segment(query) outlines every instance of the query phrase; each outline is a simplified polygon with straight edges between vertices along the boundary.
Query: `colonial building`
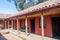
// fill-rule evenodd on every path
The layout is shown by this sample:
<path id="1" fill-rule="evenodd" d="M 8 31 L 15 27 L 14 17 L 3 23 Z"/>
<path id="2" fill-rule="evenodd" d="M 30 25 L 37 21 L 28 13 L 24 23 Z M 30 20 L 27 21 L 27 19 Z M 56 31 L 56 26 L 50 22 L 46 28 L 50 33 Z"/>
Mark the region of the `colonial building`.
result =
<path id="1" fill-rule="evenodd" d="M 1 16 L 0 19 L 0 25 L 2 23 L 3 24 L 5 29 L 10 29 L 10 28 L 21 31 L 22 29 L 22 31 L 26 31 L 26 33 L 32 33 L 40 35 L 44 35 L 49 37 L 60 36 L 60 0 L 48 0 L 48 1 L 41 3 L 37 5 L 31 7 L 23 10 L 15 14 L 9 15 L 0 15 Z"/>

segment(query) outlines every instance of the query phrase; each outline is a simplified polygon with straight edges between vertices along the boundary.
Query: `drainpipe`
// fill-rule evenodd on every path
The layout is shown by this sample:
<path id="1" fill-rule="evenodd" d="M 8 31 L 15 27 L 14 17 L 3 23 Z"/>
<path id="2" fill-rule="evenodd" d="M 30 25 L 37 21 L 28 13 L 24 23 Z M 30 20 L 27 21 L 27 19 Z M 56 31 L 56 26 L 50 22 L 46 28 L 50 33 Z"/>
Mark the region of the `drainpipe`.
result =
<path id="1" fill-rule="evenodd" d="M 44 25 L 43 20 L 43 9 L 41 12 L 41 23 L 42 35 L 42 40 L 44 40 L 44 27 L 43 23 Z"/>

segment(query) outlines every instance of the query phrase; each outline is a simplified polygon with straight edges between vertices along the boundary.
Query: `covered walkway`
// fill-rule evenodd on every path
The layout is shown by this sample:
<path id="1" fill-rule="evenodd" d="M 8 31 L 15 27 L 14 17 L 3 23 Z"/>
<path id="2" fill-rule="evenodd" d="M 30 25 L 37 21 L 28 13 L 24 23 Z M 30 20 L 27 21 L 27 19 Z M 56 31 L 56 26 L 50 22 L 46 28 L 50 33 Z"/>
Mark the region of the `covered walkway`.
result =
<path id="1" fill-rule="evenodd" d="M 6 34 L 3 32 L 8 32 L 8 30 L 1 30 L 0 40 L 24 40 L 24 39 L 17 36 L 10 33 Z"/>
<path id="2" fill-rule="evenodd" d="M 10 31 L 11 31 L 11 33 L 15 34 L 15 35 L 17 35 L 17 36 L 21 37 L 21 36 L 26 38 L 26 40 L 28 39 L 28 40 L 37 40 L 37 39 L 40 40 L 41 39 L 41 40 L 54 40 L 53 38 L 47 38 L 47 37 L 53 37 L 53 32 L 52 32 L 52 21 L 51 20 L 52 17 L 59 17 L 60 16 L 60 0 L 49 0 L 45 2 L 40 4 L 38 4 L 39 5 L 34 6 L 21 11 L 22 11 L 18 12 L 18 14 L 14 14 L 6 17 L 5 19 L 2 19 L 2 20 L 4 23 L 3 24 L 4 24 L 4 27 L 5 29 L 11 29 Z M 20 32 L 21 30 L 24 31 L 24 33 L 23 32 Z M 40 36 L 39 35 L 42 35 L 42 37 Z M 38 34 L 37 36 L 36 34 Z M 46 36 L 48 36 L 46 37 Z M 23 29 L 23 30 L 22 29 Z"/>
<path id="3" fill-rule="evenodd" d="M 25 32 L 18 31 L 16 30 L 12 30 L 8 29 L 11 34 L 16 36 L 20 38 L 23 38 L 25 40 L 42 40 L 42 36 L 34 34 L 31 34 L 31 33 L 28 35 L 27 36 Z M 44 40 L 60 40 L 60 39 L 57 39 L 48 37 L 44 37 Z M 10 34 L 10 36 L 11 36 L 11 35 Z"/>

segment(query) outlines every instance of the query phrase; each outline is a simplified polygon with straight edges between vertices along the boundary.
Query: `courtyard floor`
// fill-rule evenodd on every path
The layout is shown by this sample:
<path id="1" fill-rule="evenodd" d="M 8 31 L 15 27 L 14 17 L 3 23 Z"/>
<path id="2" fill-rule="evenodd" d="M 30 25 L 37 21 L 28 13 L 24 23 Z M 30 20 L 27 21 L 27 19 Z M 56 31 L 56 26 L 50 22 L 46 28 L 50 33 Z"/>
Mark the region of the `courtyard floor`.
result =
<path id="1" fill-rule="evenodd" d="M 20 38 L 10 33 L 8 34 L 1 34 L 0 36 L 0 40 L 22 40 L 22 38 Z"/>
<path id="2" fill-rule="evenodd" d="M 22 32 L 15 30 L 11 30 L 7 29 L 9 30 L 4 30 L 1 32 L 5 32 L 9 31 L 11 33 L 6 34 L 2 33 L 4 34 L 0 35 L 0 40 L 42 40 L 42 37 L 40 35 L 32 34 L 31 33 L 27 36 L 28 35 L 24 32 Z M 60 40 L 60 39 L 51 38 L 47 37 L 44 37 L 44 40 Z"/>

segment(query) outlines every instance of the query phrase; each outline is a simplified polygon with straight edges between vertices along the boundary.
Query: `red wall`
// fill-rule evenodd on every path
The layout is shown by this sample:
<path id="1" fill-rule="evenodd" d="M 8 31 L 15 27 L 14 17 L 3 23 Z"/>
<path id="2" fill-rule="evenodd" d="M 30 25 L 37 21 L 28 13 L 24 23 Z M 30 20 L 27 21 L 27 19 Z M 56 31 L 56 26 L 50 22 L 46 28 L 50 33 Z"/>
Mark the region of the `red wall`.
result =
<path id="1" fill-rule="evenodd" d="M 52 30 L 51 17 L 49 16 L 45 16 L 46 18 L 46 28 L 44 28 L 44 32 L 45 36 L 53 37 L 52 36 Z M 41 30 L 42 31 L 40 27 L 38 26 L 40 25 L 39 22 L 39 17 L 35 17 L 34 20 L 35 18 L 35 33 L 41 35 L 42 34 Z M 30 21 L 31 18 L 28 18 L 28 32 L 31 32 Z M 14 20 L 13 24 L 14 22 L 14 29 L 17 29 L 17 20 Z M 20 22 L 20 27 L 18 28 L 23 27 L 24 27 L 24 22 L 25 20 L 23 18 L 21 24 Z M 7 26 L 8 26 L 8 25 L 7 24 Z"/>
<path id="2" fill-rule="evenodd" d="M 45 35 L 48 36 L 52 37 L 52 28 L 51 17 L 50 16 L 46 16 L 46 26 L 45 31 Z"/>
<path id="3" fill-rule="evenodd" d="M 41 34 L 42 32 L 41 33 L 41 28 L 38 26 L 40 25 L 39 22 L 39 18 L 35 18 L 35 33 L 37 34 Z"/>
<path id="4" fill-rule="evenodd" d="M 30 27 L 31 29 L 30 24 L 30 18 L 28 18 L 28 32 L 31 32 L 31 30 Z"/>
<path id="5" fill-rule="evenodd" d="M 18 20 L 18 25 L 17 29 L 20 30 L 20 20 Z"/>
<path id="6" fill-rule="evenodd" d="M 46 28 L 44 28 L 44 32 L 45 36 L 53 37 L 52 36 L 52 27 L 51 20 L 50 16 L 46 16 Z M 41 36 L 42 32 L 40 31 L 42 31 L 40 27 L 39 26 L 39 17 L 36 17 L 35 20 L 35 32 L 36 34 L 40 34 Z M 29 30 L 27 31 L 31 32 L 30 25 L 30 18 L 28 18 L 28 24 Z"/>
<path id="7" fill-rule="evenodd" d="M 13 20 L 13 29 L 17 30 L 17 20 Z"/>
<path id="8" fill-rule="evenodd" d="M 21 19 L 20 23 L 21 21 L 20 26 L 20 27 L 24 27 L 25 25 L 25 20 L 23 19 Z"/>
<path id="9" fill-rule="evenodd" d="M 6 21 L 6 28 L 8 28 L 8 21 Z"/>

